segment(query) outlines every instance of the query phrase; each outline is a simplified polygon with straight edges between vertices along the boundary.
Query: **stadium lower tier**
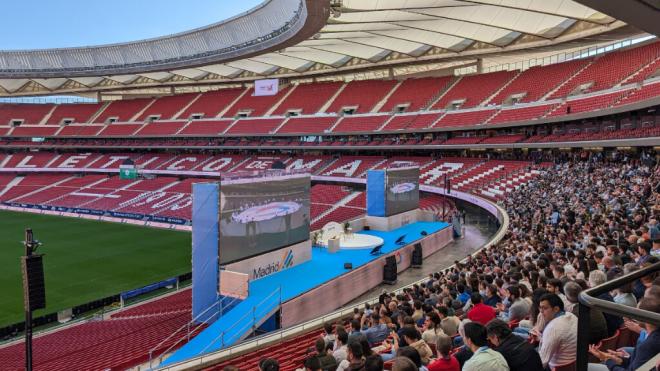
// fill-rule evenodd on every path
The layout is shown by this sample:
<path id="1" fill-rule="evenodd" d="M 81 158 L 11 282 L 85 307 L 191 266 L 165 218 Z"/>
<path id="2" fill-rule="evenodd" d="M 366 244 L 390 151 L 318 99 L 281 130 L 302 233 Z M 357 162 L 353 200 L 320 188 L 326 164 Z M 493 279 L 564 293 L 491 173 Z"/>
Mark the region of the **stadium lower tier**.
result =
<path id="1" fill-rule="evenodd" d="M 490 160 L 479 158 L 441 158 L 396 156 L 388 158 L 381 156 L 345 156 L 337 158 L 307 155 L 298 157 L 274 156 L 206 155 L 199 154 L 181 155 L 155 153 L 145 154 L 117 153 L 111 154 L 89 153 L 76 153 L 60 154 L 41 152 L 37 153 L 17 153 L 0 155 L 0 202 L 19 207 L 29 207 L 94 214 L 108 212 L 113 216 L 128 218 L 158 217 L 157 221 L 185 223 L 191 219 L 191 188 L 193 183 L 206 181 L 211 177 L 269 169 L 278 162 L 288 169 L 307 169 L 314 175 L 326 177 L 365 178 L 368 170 L 385 168 L 402 164 L 414 164 L 421 167 L 420 182 L 425 185 L 443 187 L 447 178 L 453 190 L 473 193 L 493 199 L 498 199 L 537 176 L 547 164 L 534 165 L 527 161 Z M 311 197 L 312 229 L 320 228 L 329 221 L 344 221 L 364 214 L 365 204 L 364 192 L 342 187 L 318 184 L 313 187 Z M 123 180 L 117 175 L 120 163 L 130 158 L 140 169 L 140 179 Z M 437 196 L 423 195 L 422 208 L 442 210 L 442 202 Z"/>

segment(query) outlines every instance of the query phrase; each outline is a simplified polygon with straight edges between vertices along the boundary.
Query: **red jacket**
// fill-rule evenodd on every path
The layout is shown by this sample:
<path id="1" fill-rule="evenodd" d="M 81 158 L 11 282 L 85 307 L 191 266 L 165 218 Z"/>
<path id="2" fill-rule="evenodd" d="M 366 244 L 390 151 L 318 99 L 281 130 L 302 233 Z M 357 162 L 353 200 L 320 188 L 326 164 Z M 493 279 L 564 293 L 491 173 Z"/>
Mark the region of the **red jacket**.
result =
<path id="1" fill-rule="evenodd" d="M 467 315 L 467 316 L 471 321 L 480 323 L 485 326 L 488 322 L 497 317 L 496 316 L 495 310 L 491 307 L 482 303 L 478 303 L 471 308 Z"/>
<path id="2" fill-rule="evenodd" d="M 440 358 L 433 362 L 428 365 L 428 371 L 460 371 L 460 365 L 457 359 L 452 355 L 448 359 Z"/>

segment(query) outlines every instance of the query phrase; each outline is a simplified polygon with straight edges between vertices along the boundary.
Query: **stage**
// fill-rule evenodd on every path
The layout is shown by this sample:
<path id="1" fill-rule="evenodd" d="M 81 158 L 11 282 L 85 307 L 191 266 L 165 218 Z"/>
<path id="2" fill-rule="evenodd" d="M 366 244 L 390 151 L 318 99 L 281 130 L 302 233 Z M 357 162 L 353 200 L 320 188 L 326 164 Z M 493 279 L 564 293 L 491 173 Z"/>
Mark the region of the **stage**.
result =
<path id="1" fill-rule="evenodd" d="M 383 238 L 384 243 L 381 250 L 382 255 L 369 255 L 370 249 L 341 249 L 335 253 L 329 253 L 326 248 L 312 247 L 312 259 L 298 265 L 250 282 L 248 297 L 164 361 L 163 365 L 171 364 L 206 353 L 230 346 L 240 341 L 253 326 L 257 327 L 277 310 L 280 300 L 282 304 L 282 326 L 287 327 L 296 322 L 299 323 L 317 316 L 317 311 L 328 312 L 340 306 L 371 288 L 358 285 L 350 286 L 349 276 L 358 274 L 369 275 L 368 279 L 362 279 L 361 285 L 371 285 L 375 278 L 380 283 L 377 272 L 382 272 L 382 264 L 369 264 L 391 253 L 411 249 L 413 243 L 421 241 L 426 256 L 444 247 L 451 239 L 450 230 L 446 230 L 449 224 L 441 222 L 415 222 L 388 232 L 378 231 L 363 231 L 355 233 Z M 405 269 L 409 264 L 408 257 L 399 256 L 401 261 L 399 269 Z M 346 262 L 351 262 L 353 270 L 343 269 Z M 327 290 L 344 291 L 328 296 Z M 404 245 L 394 242 L 404 235 Z M 327 300 L 336 296 L 336 300 Z"/>

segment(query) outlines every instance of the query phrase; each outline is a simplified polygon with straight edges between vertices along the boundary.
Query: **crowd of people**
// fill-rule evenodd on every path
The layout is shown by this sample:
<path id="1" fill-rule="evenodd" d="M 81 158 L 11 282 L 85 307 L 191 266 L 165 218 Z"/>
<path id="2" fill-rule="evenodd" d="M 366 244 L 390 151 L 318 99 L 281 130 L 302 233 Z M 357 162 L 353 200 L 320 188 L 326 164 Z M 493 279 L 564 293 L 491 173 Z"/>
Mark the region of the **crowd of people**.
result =
<path id="1" fill-rule="evenodd" d="M 426 281 L 396 293 L 382 293 L 378 304 L 355 310 L 355 316 L 345 323 L 326 325 L 325 335 L 316 341 L 314 354 L 305 361 L 304 370 L 383 370 L 385 362 L 393 370 L 468 370 L 548 370 L 576 362 L 578 320 L 589 320 L 590 370 L 635 370 L 660 352 L 660 336 L 656 324 L 645 323 L 592 309 L 588 319 L 578 318 L 578 295 L 584 290 L 656 263 L 660 257 L 660 169 L 651 157 L 611 157 L 602 156 L 584 160 L 576 159 L 557 164 L 526 186 L 512 193 L 503 204 L 511 218 L 506 237 L 498 243 L 442 271 L 430 275 Z M 660 277 L 649 275 L 597 297 L 604 300 L 660 314 Z M 601 349 L 598 345 L 602 340 L 615 336 L 623 329 L 638 336 L 634 347 L 619 349 Z M 264 359 L 259 367 L 265 371 L 279 371 L 276 360 Z"/>

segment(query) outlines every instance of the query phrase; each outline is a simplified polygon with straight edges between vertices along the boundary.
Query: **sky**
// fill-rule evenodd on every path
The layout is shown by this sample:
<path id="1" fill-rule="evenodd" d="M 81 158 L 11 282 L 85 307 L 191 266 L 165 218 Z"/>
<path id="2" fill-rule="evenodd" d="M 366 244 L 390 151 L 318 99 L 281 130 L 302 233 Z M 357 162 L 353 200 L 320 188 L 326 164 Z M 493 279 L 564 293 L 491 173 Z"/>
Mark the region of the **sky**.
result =
<path id="1" fill-rule="evenodd" d="M 123 42 L 155 37 L 184 31 L 214 23 L 223 20 L 250 9 L 264 0 L 112 0 L 108 1 L 92 0 L 4 0 L 0 13 L 0 22 L 4 31 L 0 36 L 0 50 L 13 50 L 84 46 Z"/>

